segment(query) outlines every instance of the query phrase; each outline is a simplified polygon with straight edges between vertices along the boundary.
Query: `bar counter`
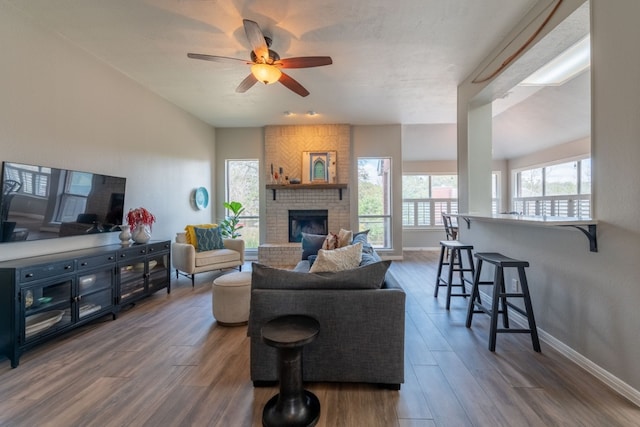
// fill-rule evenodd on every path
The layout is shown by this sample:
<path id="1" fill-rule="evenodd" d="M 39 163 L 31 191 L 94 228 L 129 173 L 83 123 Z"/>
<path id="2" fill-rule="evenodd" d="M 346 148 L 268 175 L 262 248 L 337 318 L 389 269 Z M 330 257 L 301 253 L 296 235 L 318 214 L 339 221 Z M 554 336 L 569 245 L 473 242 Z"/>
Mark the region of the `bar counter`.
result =
<path id="1" fill-rule="evenodd" d="M 554 227 L 558 226 L 567 227 L 572 227 L 583 232 L 589 241 L 590 247 L 590 251 L 597 252 L 597 226 L 598 222 L 596 219 L 588 218 L 563 217 L 553 216 L 527 216 L 515 214 L 493 214 L 487 215 L 468 213 L 457 213 L 450 216 L 458 218 L 458 226 L 460 226 L 460 219 L 464 220 L 467 224 L 467 228 L 471 228 L 471 222 L 476 221 L 495 222 L 521 225 L 526 226 L 533 226 Z"/>

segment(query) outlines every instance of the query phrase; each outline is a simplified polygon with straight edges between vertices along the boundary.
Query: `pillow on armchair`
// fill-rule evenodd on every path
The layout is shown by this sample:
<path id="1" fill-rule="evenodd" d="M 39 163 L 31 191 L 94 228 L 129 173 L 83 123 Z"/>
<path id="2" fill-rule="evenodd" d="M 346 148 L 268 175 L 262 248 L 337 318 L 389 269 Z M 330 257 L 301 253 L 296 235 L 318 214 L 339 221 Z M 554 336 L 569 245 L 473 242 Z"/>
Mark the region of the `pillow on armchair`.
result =
<path id="1" fill-rule="evenodd" d="M 193 245 L 196 250 L 198 249 L 196 236 L 195 232 L 195 228 L 212 228 L 217 227 L 217 224 L 213 224 L 209 224 L 189 225 L 188 224 L 185 228 L 186 243 Z"/>
<path id="2" fill-rule="evenodd" d="M 197 245 L 195 250 L 199 252 L 212 250 L 217 249 L 223 249 L 224 246 L 222 238 L 219 227 L 207 228 L 203 228 L 195 227 L 194 229 L 196 237 Z"/>

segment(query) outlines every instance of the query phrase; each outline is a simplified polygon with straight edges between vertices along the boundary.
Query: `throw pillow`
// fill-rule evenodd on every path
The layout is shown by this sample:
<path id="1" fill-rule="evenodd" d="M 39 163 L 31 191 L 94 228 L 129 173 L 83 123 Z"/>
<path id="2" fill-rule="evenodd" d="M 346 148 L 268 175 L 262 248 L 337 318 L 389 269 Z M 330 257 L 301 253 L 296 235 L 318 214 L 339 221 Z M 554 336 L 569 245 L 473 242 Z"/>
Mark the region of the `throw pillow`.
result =
<path id="1" fill-rule="evenodd" d="M 197 251 L 205 251 L 217 249 L 223 249 L 224 247 L 219 227 L 211 228 L 203 228 L 195 227 L 194 230 L 196 235 L 197 245 Z"/>
<path id="2" fill-rule="evenodd" d="M 370 264 L 377 262 L 382 260 L 381 259 L 378 254 L 374 251 L 370 252 L 365 252 L 364 248 L 363 246 L 362 259 L 360 265 L 361 266 L 362 266 Z"/>
<path id="3" fill-rule="evenodd" d="M 338 242 L 338 236 L 334 233 L 329 232 L 324 241 L 322 247 L 322 249 L 327 250 L 332 250 L 337 248 Z"/>
<path id="4" fill-rule="evenodd" d="M 326 250 L 322 249 L 318 251 L 318 255 L 316 260 L 311 267 L 309 271 L 311 273 L 322 272 L 333 272 L 347 270 L 357 268 L 361 262 L 362 248 L 362 244 L 358 242 L 358 244 L 346 246 L 346 247 L 333 250 Z"/>
<path id="5" fill-rule="evenodd" d="M 270 267 L 254 262 L 252 266 L 252 289 L 274 289 L 297 290 L 320 289 L 380 289 L 384 283 L 386 273 L 391 263 L 389 259 L 353 269 L 336 272 L 313 273 L 287 270 Z"/>
<path id="6" fill-rule="evenodd" d="M 349 230 L 340 229 L 339 233 L 338 234 L 338 243 L 337 247 L 339 248 L 347 246 L 351 244 L 353 236 L 353 232 Z"/>
<path id="7" fill-rule="evenodd" d="M 195 228 L 212 228 L 217 227 L 217 224 L 202 224 L 198 225 L 188 225 L 185 227 L 186 237 L 186 243 L 190 244 L 194 246 L 196 250 L 198 249 L 197 245 L 197 241 L 195 233 Z"/>
<path id="8" fill-rule="evenodd" d="M 309 267 L 311 267 L 313 265 L 317 258 L 317 254 L 315 255 L 310 255 L 308 258 L 309 263 Z"/>
<path id="9" fill-rule="evenodd" d="M 359 235 L 363 235 L 367 236 L 370 230 L 371 229 L 367 229 L 365 230 L 353 233 L 353 238 L 354 238 Z"/>
<path id="10" fill-rule="evenodd" d="M 302 256 L 302 260 L 306 260 L 311 255 L 316 255 L 319 249 L 321 249 L 323 244 L 326 237 L 325 235 L 310 234 L 302 232 L 302 249 L 303 251 Z"/>
<path id="11" fill-rule="evenodd" d="M 368 229 L 367 232 L 357 233 L 354 237 L 351 244 L 362 243 L 363 247 L 363 253 L 367 253 L 371 254 L 375 251 L 374 250 L 370 242 L 368 242 Z"/>

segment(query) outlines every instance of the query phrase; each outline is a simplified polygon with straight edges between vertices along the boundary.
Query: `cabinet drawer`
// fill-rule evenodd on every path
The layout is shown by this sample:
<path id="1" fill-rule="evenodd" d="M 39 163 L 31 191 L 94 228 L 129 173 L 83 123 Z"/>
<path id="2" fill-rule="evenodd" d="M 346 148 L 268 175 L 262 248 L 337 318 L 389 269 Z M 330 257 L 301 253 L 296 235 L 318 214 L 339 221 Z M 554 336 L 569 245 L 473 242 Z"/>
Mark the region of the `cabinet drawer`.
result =
<path id="1" fill-rule="evenodd" d="M 26 268 L 20 269 L 19 280 L 23 283 L 50 277 L 74 271 L 74 264 L 72 260 L 60 262 L 33 266 Z"/>
<path id="2" fill-rule="evenodd" d="M 170 242 L 158 242 L 160 243 L 155 243 L 148 245 L 148 252 L 149 254 L 153 254 L 154 252 L 165 251 L 169 250 L 170 248 Z"/>
<path id="3" fill-rule="evenodd" d="M 77 267 L 79 271 L 85 270 L 85 269 L 103 266 L 115 262 L 116 258 L 116 252 L 111 252 L 96 256 L 83 258 L 79 258 L 77 262 Z"/>
<path id="4" fill-rule="evenodd" d="M 119 251 L 118 255 L 118 259 L 121 260 L 139 256 L 141 255 L 145 255 L 147 252 L 147 246 L 134 246 L 134 247 L 123 249 Z"/>

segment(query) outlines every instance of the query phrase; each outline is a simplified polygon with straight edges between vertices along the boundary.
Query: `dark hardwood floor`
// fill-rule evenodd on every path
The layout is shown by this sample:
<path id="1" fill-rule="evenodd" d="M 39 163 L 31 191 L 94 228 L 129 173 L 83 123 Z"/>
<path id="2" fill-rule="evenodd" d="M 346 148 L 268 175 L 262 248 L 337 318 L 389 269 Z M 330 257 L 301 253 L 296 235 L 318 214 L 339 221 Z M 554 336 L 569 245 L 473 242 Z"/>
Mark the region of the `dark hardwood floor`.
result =
<path id="1" fill-rule="evenodd" d="M 220 273 L 205 273 L 197 276 L 195 290 L 186 278 L 174 279 L 172 293 L 160 292 L 119 315 L 115 322 L 108 317 L 24 354 L 17 369 L 11 369 L 8 359 L 0 360 L 0 426 L 259 426 L 263 406 L 278 389 L 274 387 L 253 388 L 249 378 L 249 344 L 245 327 L 225 327 L 217 325 L 211 313 L 211 281 Z M 320 427 L 352 426 L 356 427 L 497 426 L 640 426 L 640 409 L 543 343 L 541 354 L 533 352 L 529 335 L 499 335 L 495 354 L 487 351 L 488 317 L 478 315 L 471 330 L 465 327 L 466 300 L 454 297 L 450 311 L 444 310 L 444 292 L 437 299 L 433 297 L 437 252 L 406 252 L 403 262 L 393 261 L 392 270 L 407 292 L 406 352 L 405 383 L 398 392 L 360 384 L 306 384 L 321 401 Z"/>

